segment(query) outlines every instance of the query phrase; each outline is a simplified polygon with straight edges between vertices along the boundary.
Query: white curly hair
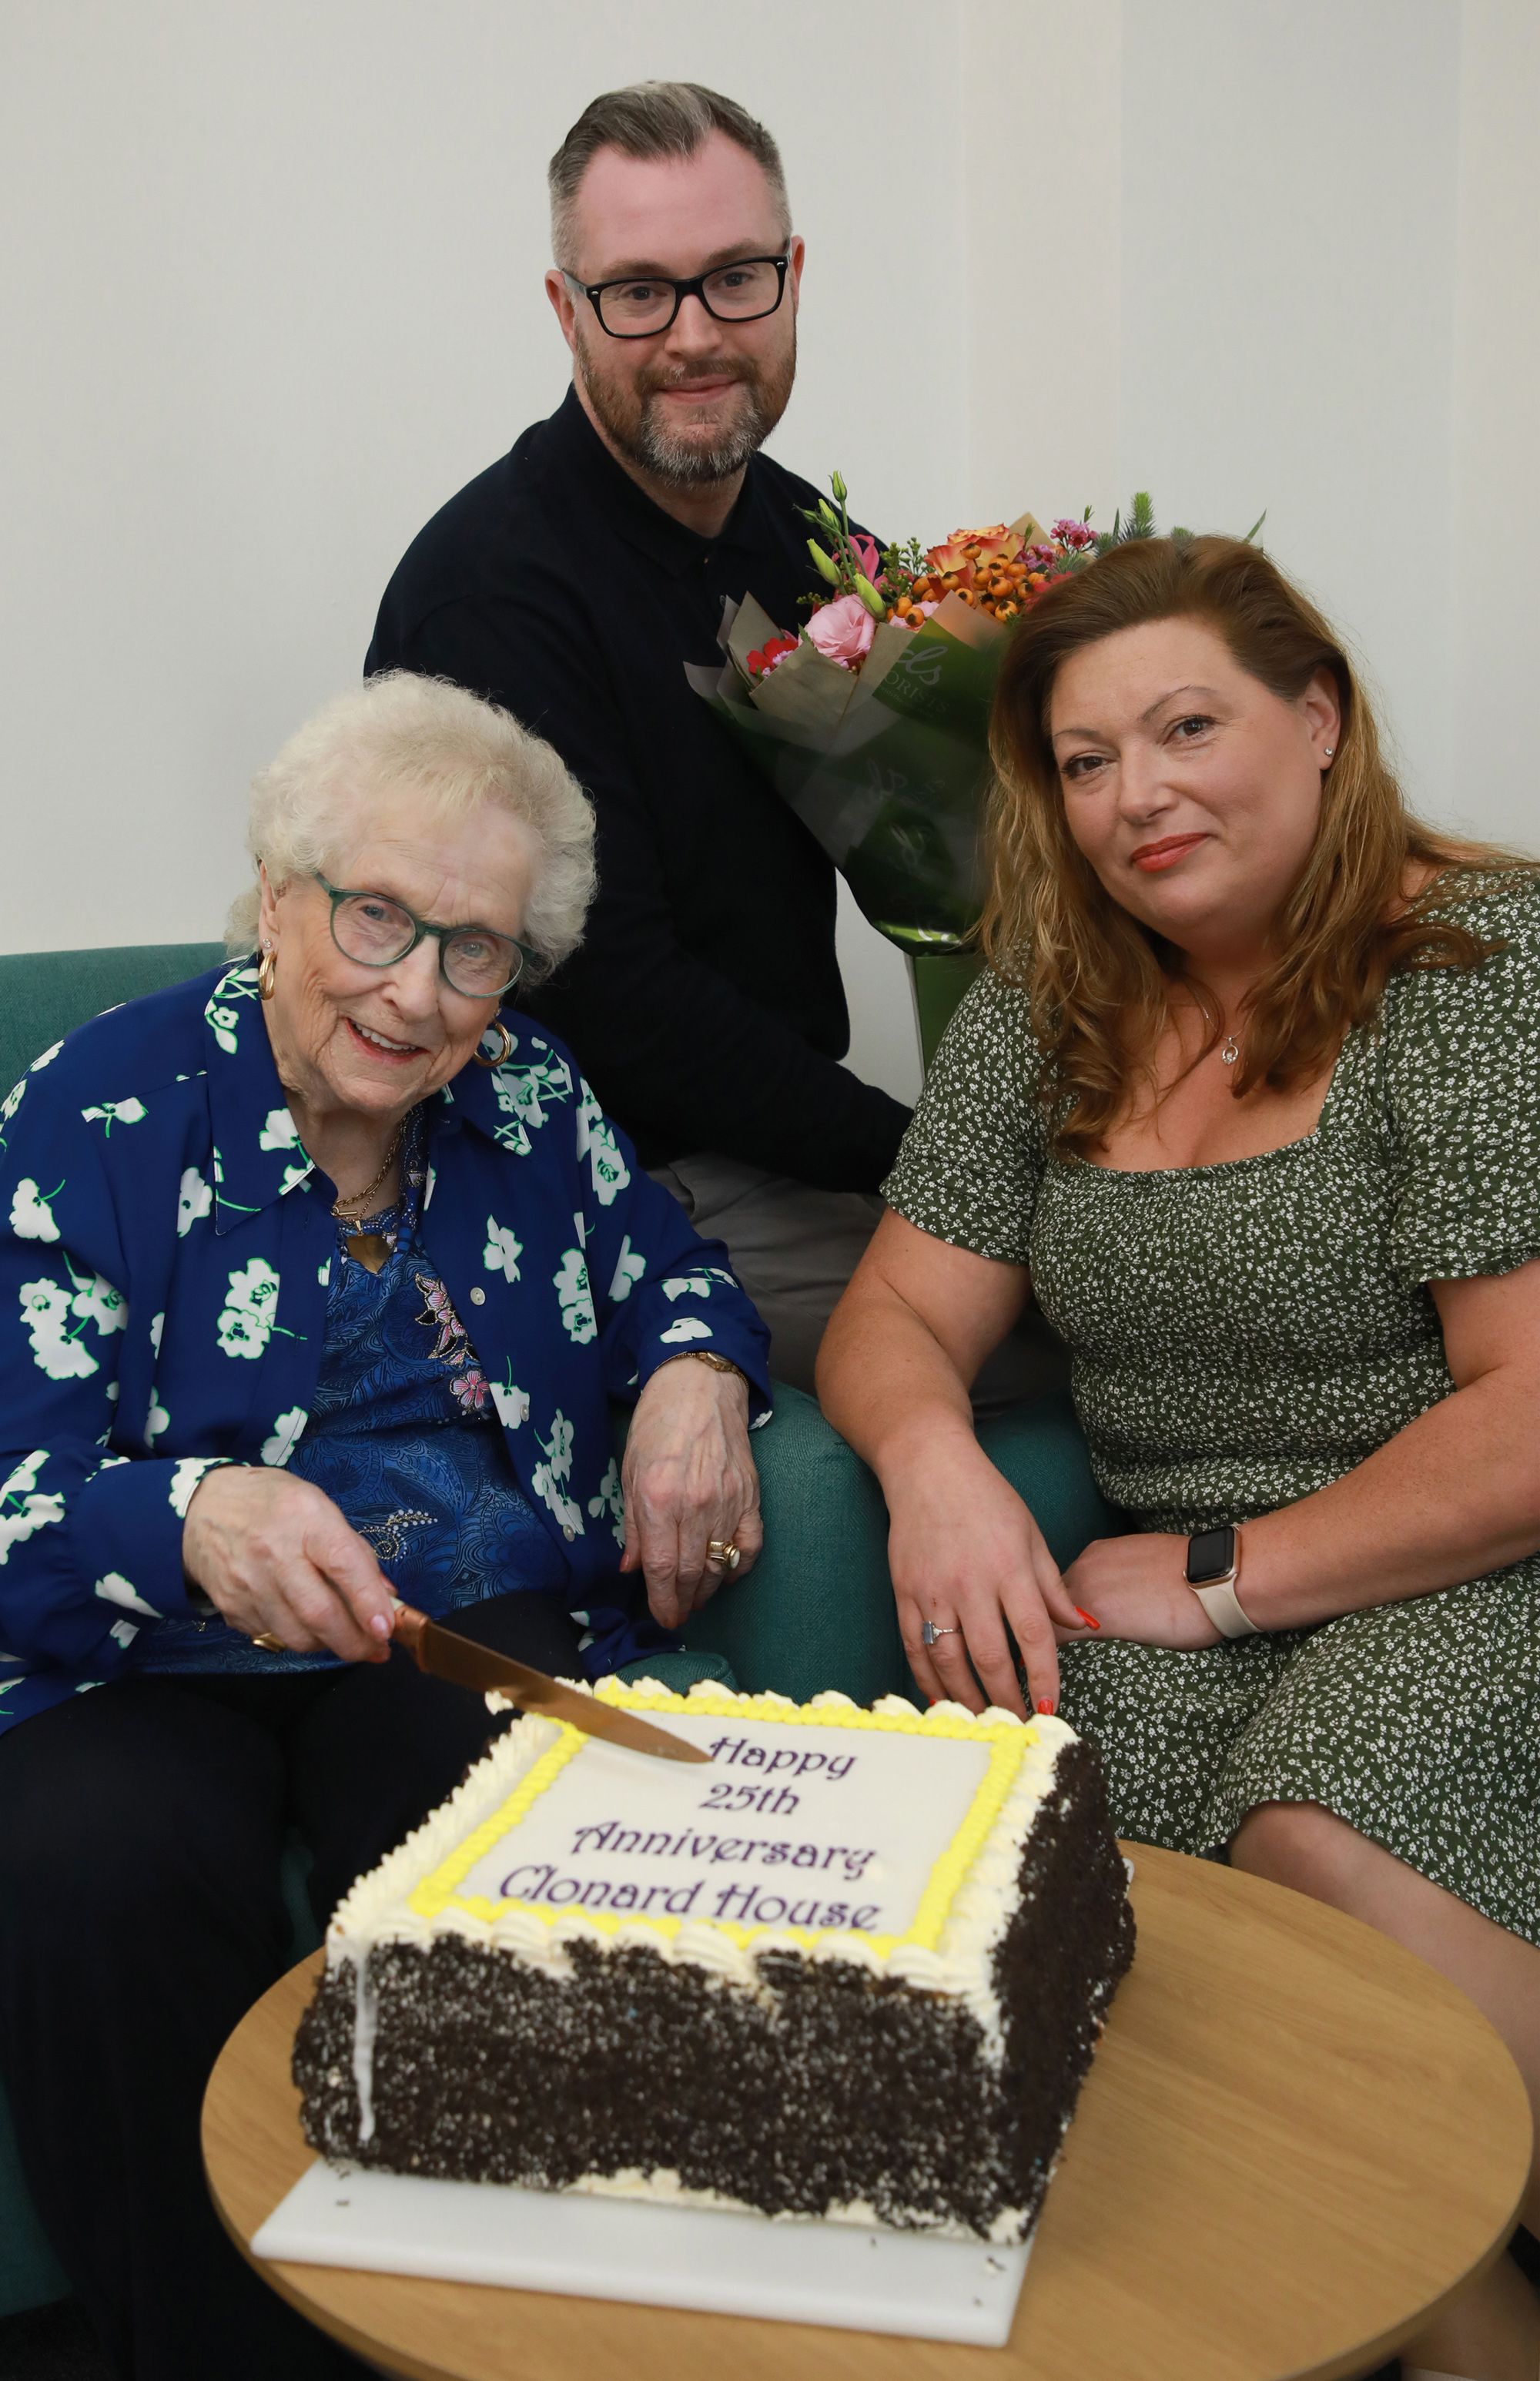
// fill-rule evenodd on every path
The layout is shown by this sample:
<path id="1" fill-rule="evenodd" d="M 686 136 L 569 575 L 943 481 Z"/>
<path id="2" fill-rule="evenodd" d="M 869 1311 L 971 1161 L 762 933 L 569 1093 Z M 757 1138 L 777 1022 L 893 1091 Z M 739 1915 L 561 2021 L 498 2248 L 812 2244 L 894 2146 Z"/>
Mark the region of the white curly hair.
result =
<path id="1" fill-rule="evenodd" d="M 534 880 L 519 938 L 527 954 L 524 981 L 541 982 L 578 946 L 595 884 L 593 805 L 553 748 L 500 708 L 443 679 L 392 670 L 332 699 L 296 732 L 251 783 L 247 843 L 254 863 L 263 863 L 275 888 L 328 862 L 367 825 L 371 804 L 384 796 L 408 793 L 421 800 L 425 819 L 447 824 L 490 804 L 519 821 L 530 831 L 538 851 Z M 231 956 L 251 953 L 258 937 L 259 889 L 252 884 L 232 905 L 225 931 Z"/>

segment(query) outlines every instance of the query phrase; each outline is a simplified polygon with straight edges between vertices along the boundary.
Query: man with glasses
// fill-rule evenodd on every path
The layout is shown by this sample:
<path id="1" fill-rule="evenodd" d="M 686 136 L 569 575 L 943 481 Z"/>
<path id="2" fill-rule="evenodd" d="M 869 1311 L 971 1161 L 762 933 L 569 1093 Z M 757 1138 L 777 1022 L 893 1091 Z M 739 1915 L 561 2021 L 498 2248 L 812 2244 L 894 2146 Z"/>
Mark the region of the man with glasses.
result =
<path id="1" fill-rule="evenodd" d="M 779 624 L 795 628 L 812 576 L 803 511 L 817 492 L 760 452 L 791 395 L 802 241 L 792 234 L 779 155 L 768 133 L 734 103 L 693 84 L 647 83 L 596 99 L 568 134 L 550 165 L 555 264 L 545 287 L 572 355 L 573 386 L 563 405 L 450 502 L 416 539 L 385 591 L 366 666 L 444 676 L 503 705 L 556 747 L 596 804 L 599 889 L 583 947 L 528 1005 L 573 1044 L 598 1093 L 703 1232 L 722 1238 L 772 1330 L 774 1370 L 808 1387 L 822 1326 L 870 1234 L 908 1111 L 840 1064 L 849 1028 L 835 948 L 836 878 L 823 852 L 688 685 L 684 665 L 715 662 L 724 600 L 753 593 Z"/>

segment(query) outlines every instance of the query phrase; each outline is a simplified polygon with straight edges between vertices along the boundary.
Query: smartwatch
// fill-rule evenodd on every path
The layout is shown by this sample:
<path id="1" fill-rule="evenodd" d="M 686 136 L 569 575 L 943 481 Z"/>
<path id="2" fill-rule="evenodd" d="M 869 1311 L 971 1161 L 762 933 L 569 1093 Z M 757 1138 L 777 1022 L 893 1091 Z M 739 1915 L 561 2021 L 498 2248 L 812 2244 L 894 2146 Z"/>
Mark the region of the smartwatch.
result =
<path id="1" fill-rule="evenodd" d="M 1225 1638 L 1237 1638 L 1260 1632 L 1242 1609 L 1236 1593 L 1241 1557 L 1240 1528 L 1228 1524 L 1189 1536 L 1185 1576 L 1208 1617 Z"/>

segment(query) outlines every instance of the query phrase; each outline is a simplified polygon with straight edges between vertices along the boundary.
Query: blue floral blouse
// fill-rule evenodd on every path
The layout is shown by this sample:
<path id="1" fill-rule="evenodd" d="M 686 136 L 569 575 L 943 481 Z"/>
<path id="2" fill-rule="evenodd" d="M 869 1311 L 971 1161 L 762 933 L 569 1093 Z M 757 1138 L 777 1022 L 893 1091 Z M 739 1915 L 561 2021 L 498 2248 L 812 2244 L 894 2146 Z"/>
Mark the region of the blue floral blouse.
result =
<path id="1" fill-rule="evenodd" d="M 318 1482 L 372 1542 L 399 1592 L 434 1612 L 515 1587 L 560 1589 L 593 1616 L 594 1675 L 661 1642 L 636 1584 L 617 1573 L 623 1508 L 607 1404 L 633 1398 L 661 1362 L 696 1344 L 727 1356 L 750 1376 L 752 1420 L 769 1416 L 765 1331 L 716 1245 L 700 1240 L 677 1203 L 642 1172 L 557 1041 L 512 1018 L 513 1049 L 494 1070 L 470 1064 L 418 1111 L 392 1254 L 377 1277 L 341 1255 L 328 1182 L 301 1148 L 275 1068 L 251 967 L 244 962 L 109 1012 L 42 1056 L 0 1107 L 0 1728 L 132 1670 L 247 1667 L 251 1649 L 209 1611 L 181 1569 L 181 1523 L 196 1483 L 219 1461 L 287 1465 Z M 331 1658 L 272 1656 L 274 1667 Z"/>
<path id="2" fill-rule="evenodd" d="M 426 1171 L 426 1123 L 421 1108 L 412 1112 L 402 1149 L 403 1194 L 396 1206 L 336 1227 L 338 1249 L 328 1280 L 324 1355 L 309 1420 L 286 1468 L 323 1489 L 372 1546 L 397 1592 L 437 1618 L 498 1591 L 566 1589 L 566 1560 L 519 1488 L 471 1341 L 416 1238 Z M 329 1653 L 294 1654 L 262 1648 L 215 1617 L 165 1620 L 143 1636 L 138 1668 L 155 1673 L 312 1669 L 336 1666 Z M 629 1581 L 623 1608 L 601 1608 L 597 1637 L 604 1667 L 613 1667 L 669 1643 Z M 346 1253 L 348 1236 L 363 1227 L 381 1234 L 392 1252 L 376 1274 Z"/>

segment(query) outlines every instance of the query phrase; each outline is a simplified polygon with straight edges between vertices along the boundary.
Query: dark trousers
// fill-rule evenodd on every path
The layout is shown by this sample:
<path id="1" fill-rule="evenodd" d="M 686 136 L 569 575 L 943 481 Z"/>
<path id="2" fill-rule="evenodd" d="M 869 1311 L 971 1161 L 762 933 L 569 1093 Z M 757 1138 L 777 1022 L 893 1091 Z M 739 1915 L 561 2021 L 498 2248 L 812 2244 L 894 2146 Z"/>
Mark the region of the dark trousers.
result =
<path id="1" fill-rule="evenodd" d="M 202 2179 L 198 2123 L 206 2079 L 229 2032 L 288 1962 L 290 1931 L 279 1885 L 285 1833 L 297 1825 L 314 1855 L 309 1892 L 320 1923 L 352 1883 L 446 1796 L 497 1728 L 479 1696 L 422 1676 L 398 1649 L 386 1665 L 278 1678 L 131 1679 L 89 1691 L 0 1737 L 0 2064 L 30 2186 L 46 2233 L 123 2381 L 331 2381 L 363 2369 L 287 2307 L 246 2265 L 219 2226 Z M 456 1616 L 456 1626 L 544 1668 L 579 1676 L 576 1630 L 556 1598 L 507 1595 Z"/>

